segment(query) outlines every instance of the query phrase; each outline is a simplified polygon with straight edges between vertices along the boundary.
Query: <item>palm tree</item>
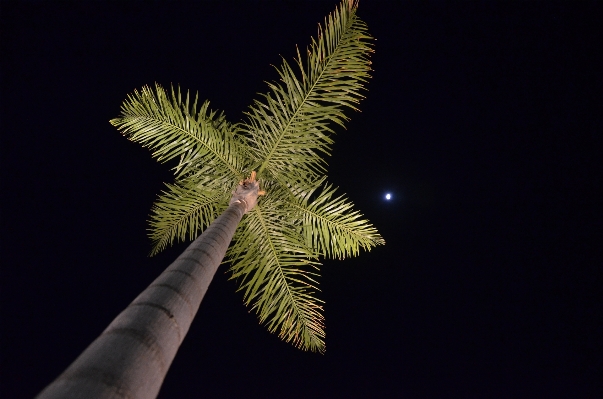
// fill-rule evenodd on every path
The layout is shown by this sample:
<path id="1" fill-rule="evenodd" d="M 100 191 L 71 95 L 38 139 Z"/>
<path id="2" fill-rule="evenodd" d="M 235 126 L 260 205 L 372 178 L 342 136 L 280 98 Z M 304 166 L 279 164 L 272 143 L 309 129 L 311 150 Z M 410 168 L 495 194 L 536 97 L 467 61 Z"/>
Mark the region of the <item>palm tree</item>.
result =
<path id="1" fill-rule="evenodd" d="M 355 109 L 370 71 L 371 38 L 364 23 L 356 15 L 357 1 L 344 0 L 319 28 L 317 38 L 312 40 L 304 60 L 298 50 L 294 67 L 285 61 L 277 70 L 281 81 L 268 83 L 269 91 L 254 102 L 240 123 L 228 123 L 223 114 L 209 109 L 209 104 L 173 88 L 169 93 L 159 85 L 133 92 L 123 103 L 121 115 L 111 121 L 126 137 L 150 148 L 159 162 L 178 160 L 174 168 L 176 179 L 159 197 L 152 210 L 151 222 L 152 256 L 175 241 L 197 238 L 149 287 L 138 296 L 78 358 L 70 367 L 40 394 L 39 398 L 154 398 L 218 267 L 226 255 L 234 279 L 238 281 L 245 303 L 257 312 L 260 322 L 300 349 L 321 352 L 325 351 L 322 303 L 316 296 L 319 257 L 345 258 L 384 243 L 377 231 L 326 179 L 325 163 L 321 155 L 329 154 L 333 133 L 332 122 L 342 126 L 347 119 L 343 112 L 345 108 Z"/>

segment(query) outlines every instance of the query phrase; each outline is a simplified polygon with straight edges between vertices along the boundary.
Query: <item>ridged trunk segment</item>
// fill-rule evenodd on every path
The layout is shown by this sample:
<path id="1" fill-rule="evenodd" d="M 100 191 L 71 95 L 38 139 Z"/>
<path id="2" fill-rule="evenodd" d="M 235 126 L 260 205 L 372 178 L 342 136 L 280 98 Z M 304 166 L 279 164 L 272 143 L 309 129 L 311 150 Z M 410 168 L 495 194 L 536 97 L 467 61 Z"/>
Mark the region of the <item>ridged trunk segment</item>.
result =
<path id="1" fill-rule="evenodd" d="M 186 334 L 213 277 L 223 258 L 238 225 L 246 210 L 246 203 L 238 201 L 230 204 L 226 211 L 211 224 L 157 279 L 146 288 L 61 375 L 38 395 L 37 399 L 107 399 L 112 398 L 151 399 L 156 397 L 179 347 Z"/>

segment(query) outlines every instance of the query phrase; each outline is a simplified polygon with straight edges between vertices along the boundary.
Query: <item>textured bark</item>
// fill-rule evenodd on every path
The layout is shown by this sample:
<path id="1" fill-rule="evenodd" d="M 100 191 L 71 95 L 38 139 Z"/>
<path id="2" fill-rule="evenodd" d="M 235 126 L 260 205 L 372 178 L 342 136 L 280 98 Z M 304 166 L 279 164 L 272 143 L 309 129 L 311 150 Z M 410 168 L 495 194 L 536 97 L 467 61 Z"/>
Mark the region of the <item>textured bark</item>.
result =
<path id="1" fill-rule="evenodd" d="M 61 375 L 38 395 L 38 399 L 69 399 L 73 398 L 86 399 L 108 398 L 149 399 L 156 397 L 178 349 L 187 332 L 214 275 L 223 258 L 235 231 L 243 215 L 251 209 L 249 197 L 234 195 L 233 200 L 225 212 L 212 223 L 149 287 L 145 289 Z M 257 198 L 258 187 L 256 182 L 253 195 Z"/>

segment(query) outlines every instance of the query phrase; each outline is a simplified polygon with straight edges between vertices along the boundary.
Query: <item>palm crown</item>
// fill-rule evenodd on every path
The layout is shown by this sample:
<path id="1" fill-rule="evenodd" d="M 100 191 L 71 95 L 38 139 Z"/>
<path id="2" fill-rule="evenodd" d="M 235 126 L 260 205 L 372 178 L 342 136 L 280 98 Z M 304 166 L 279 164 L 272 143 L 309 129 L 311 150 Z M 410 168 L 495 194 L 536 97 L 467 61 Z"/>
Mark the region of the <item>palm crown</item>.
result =
<path id="1" fill-rule="evenodd" d="M 154 243 L 151 254 L 155 254 L 176 240 L 195 239 L 228 205 L 231 192 L 244 177 L 254 170 L 266 194 L 241 223 L 227 254 L 233 279 L 238 281 L 246 304 L 257 312 L 261 323 L 287 341 L 302 349 L 323 352 L 325 347 L 322 302 L 316 298 L 319 257 L 340 258 L 356 256 L 361 248 L 369 250 L 384 241 L 375 229 L 344 196 L 335 193 L 336 189 L 326 182 L 326 163 L 321 156 L 330 154 L 334 124 L 342 126 L 347 119 L 343 112 L 346 108 L 355 109 L 370 71 L 371 38 L 364 23 L 356 16 L 357 2 L 344 0 L 319 28 L 304 57 L 298 52 L 293 66 L 285 61 L 277 69 L 281 81 L 268 83 L 269 90 L 251 105 L 243 120 L 236 124 L 229 123 L 221 113 L 209 109 L 209 104 L 173 88 L 169 93 L 160 86 L 134 91 L 123 103 L 120 116 L 110 122 L 130 139 L 150 148 L 159 161 L 177 160 L 175 184 L 169 184 L 152 208 L 150 235 Z"/>

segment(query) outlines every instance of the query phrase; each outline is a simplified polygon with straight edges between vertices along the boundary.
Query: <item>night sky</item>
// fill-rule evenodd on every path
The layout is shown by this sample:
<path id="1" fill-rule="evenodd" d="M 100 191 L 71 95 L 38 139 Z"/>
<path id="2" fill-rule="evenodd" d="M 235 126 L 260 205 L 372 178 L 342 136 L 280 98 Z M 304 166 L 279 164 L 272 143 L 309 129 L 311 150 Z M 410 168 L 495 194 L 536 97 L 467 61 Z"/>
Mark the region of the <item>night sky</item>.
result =
<path id="1" fill-rule="evenodd" d="M 303 353 L 269 333 L 246 308 L 225 268 L 219 269 L 159 394 L 159 398 L 603 398 L 602 204 L 603 96 L 603 8 L 601 2 L 438 2 L 411 3 L 362 0 L 358 13 L 375 38 L 374 71 L 359 112 L 351 112 L 347 129 L 337 128 L 328 180 L 341 188 L 384 237 L 387 244 L 349 260 L 324 262 L 320 284 L 326 305 L 327 354 Z M 178 244 L 156 257 L 148 258 L 147 218 L 157 194 L 172 177 L 169 164 L 158 164 L 146 149 L 125 139 L 108 121 L 117 116 L 125 95 L 147 84 L 176 85 L 197 92 L 234 123 L 269 80 L 278 79 L 271 65 L 294 56 L 296 44 L 305 49 L 317 26 L 338 2 L 334 0 L 287 2 L 204 2 L 167 4 L 157 1 L 105 2 L 1 2 L 1 41 L 1 338 L 0 398 L 31 398 L 56 377 L 188 244 Z"/>

